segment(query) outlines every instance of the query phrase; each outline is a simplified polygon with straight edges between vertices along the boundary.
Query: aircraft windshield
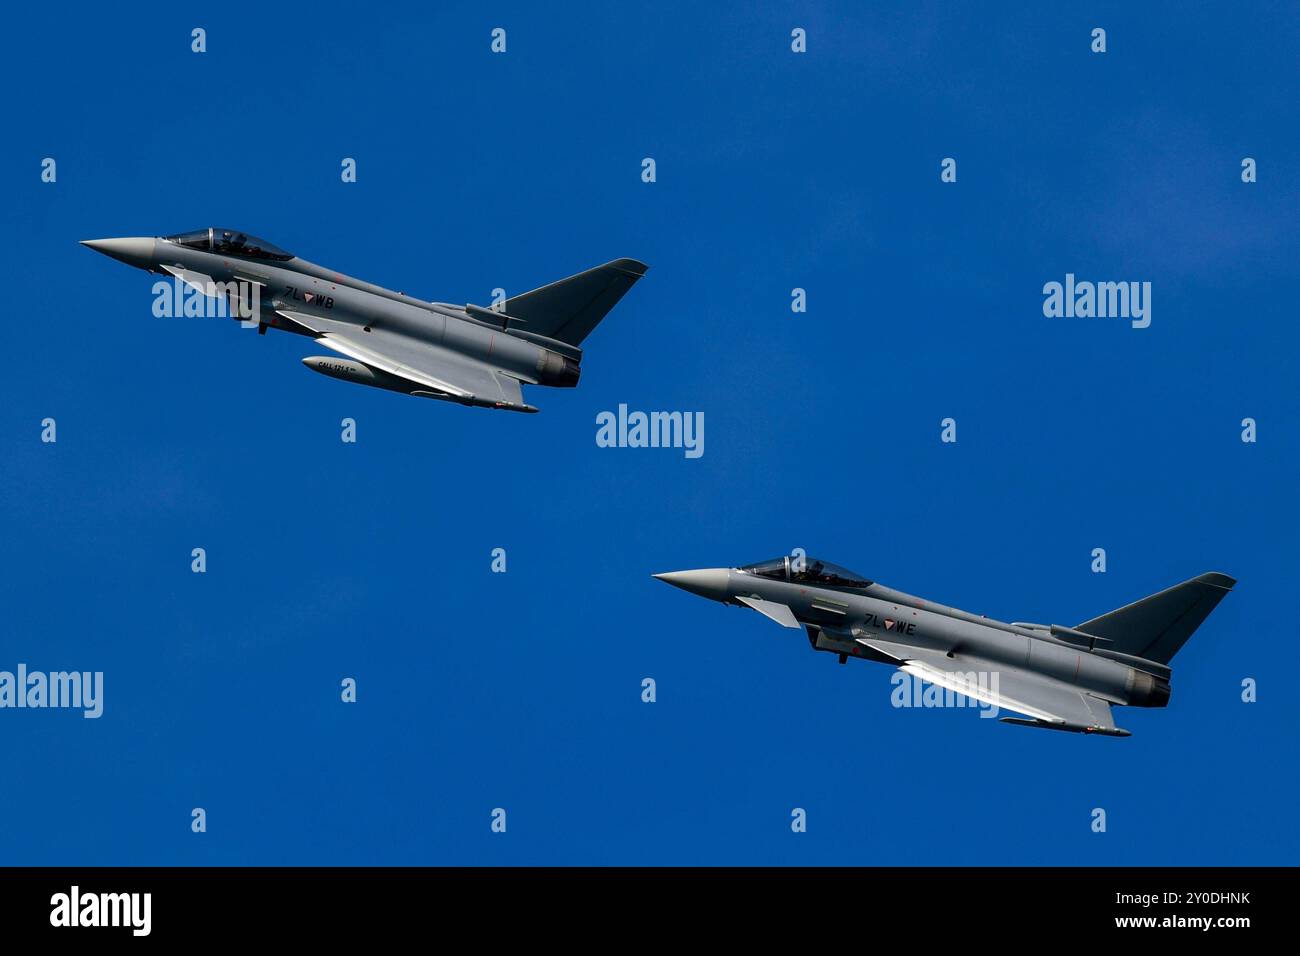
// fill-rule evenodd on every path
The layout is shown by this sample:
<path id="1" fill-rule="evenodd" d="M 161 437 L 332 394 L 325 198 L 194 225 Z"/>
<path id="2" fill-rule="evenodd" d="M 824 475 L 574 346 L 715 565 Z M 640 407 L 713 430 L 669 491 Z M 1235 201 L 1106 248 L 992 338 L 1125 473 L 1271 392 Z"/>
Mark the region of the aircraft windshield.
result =
<path id="1" fill-rule="evenodd" d="M 844 568 L 818 559 L 803 557 L 786 557 L 742 567 L 742 571 L 758 576 L 776 580 L 848 588 L 864 588 L 873 583 Z"/>
<path id="2" fill-rule="evenodd" d="M 294 258 L 293 255 L 263 240 L 239 231 L 213 228 L 163 237 L 167 240 L 185 247 L 225 255 L 231 255 L 257 259 L 284 261 Z"/>
<path id="3" fill-rule="evenodd" d="M 743 567 L 739 570 L 762 577 L 783 581 L 788 580 L 787 558 L 779 558 L 768 561 Z"/>
<path id="4" fill-rule="evenodd" d="M 210 229 L 196 231 L 163 237 L 167 240 L 189 248 L 198 249 L 205 251 L 209 250 Z"/>

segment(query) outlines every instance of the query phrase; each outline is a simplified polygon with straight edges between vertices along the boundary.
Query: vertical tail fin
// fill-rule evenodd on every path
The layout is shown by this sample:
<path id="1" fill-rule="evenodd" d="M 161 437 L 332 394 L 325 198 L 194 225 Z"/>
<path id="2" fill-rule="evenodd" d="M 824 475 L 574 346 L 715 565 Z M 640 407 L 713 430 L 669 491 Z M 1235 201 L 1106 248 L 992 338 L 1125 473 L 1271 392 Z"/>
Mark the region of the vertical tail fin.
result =
<path id="1" fill-rule="evenodd" d="M 1208 572 L 1078 625 L 1077 630 L 1111 641 L 1110 649 L 1149 660 L 1167 664 L 1236 583 L 1235 579 L 1217 572 Z"/>
<path id="2" fill-rule="evenodd" d="M 504 306 L 505 313 L 524 322 L 524 330 L 578 346 L 649 267 L 634 259 L 622 258 L 607 263 L 507 300 Z"/>

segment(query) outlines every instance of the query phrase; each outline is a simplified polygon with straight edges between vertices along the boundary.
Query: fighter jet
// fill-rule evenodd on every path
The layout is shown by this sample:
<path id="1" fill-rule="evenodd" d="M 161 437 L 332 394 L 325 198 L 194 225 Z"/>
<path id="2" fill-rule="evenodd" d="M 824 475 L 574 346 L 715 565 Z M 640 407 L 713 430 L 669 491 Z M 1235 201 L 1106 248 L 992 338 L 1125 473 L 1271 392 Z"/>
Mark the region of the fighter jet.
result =
<path id="1" fill-rule="evenodd" d="M 837 654 L 841 664 L 852 658 L 891 664 L 922 680 L 988 705 L 1026 716 L 1001 718 L 1008 724 L 1125 738 L 1131 733 L 1115 726 L 1111 706 L 1164 707 L 1170 700 L 1171 659 L 1236 582 L 1224 573 L 1208 572 L 1076 626 L 999 621 L 935 603 L 884 586 L 828 562 L 797 555 L 737 568 L 696 569 L 657 574 L 653 577 L 687 591 L 729 605 L 747 607 L 790 629 L 805 628 L 812 649 Z"/>
<path id="2" fill-rule="evenodd" d="M 633 259 L 618 259 L 506 300 L 497 308 L 423 301 L 316 265 L 251 235 L 234 230 L 211 228 L 157 238 L 114 238 L 83 241 L 83 245 L 129 265 L 175 278 L 210 297 L 226 299 L 232 315 L 265 332 L 269 327 L 306 336 L 343 357 L 313 356 L 302 359 L 306 367 L 331 377 L 415 396 L 520 412 L 539 411 L 523 401 L 522 384 L 574 387 L 580 377 L 581 343 L 649 267 Z"/>

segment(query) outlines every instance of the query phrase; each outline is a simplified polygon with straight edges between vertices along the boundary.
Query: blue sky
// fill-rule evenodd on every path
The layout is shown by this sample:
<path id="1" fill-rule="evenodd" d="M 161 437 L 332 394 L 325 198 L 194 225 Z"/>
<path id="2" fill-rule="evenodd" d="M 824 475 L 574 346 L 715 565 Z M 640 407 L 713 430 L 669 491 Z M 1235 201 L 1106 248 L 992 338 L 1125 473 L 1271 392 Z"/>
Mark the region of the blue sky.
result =
<path id="1" fill-rule="evenodd" d="M 17 7 L 0 43 L 9 131 L 3 165 L 9 330 L 0 418 L 4 633 L 0 668 L 103 670 L 105 713 L 1 710 L 0 864 L 1295 864 L 1295 574 L 1297 189 L 1296 12 L 1291 4 L 1053 4 L 996 13 L 984 4 L 764 5 L 756 9 L 594 4 L 414 6 L 372 18 L 356 6 L 229 5 L 199 13 L 164 4 L 131 13 Z M 887 667 L 836 662 L 756 615 L 703 602 L 651 580 L 654 571 L 755 562 L 799 547 L 900 589 L 998 618 L 1075 623 L 1208 569 L 1241 581 L 1177 658 L 1168 710 L 1117 709 L 1126 741 L 1009 728 L 965 710 L 894 710 Z M 329 267 L 428 299 L 486 302 L 497 285 L 516 293 L 622 255 L 652 268 L 588 341 L 580 387 L 525 392 L 540 416 L 489 413 L 345 385 L 305 370 L 306 340 L 205 320 L 152 318 L 150 278 L 77 246 L 80 238 L 169 233 L 235 225 Z M 1041 286 L 1065 277 L 1152 282 L 1152 324 L 1043 317 Z M 705 454 L 596 447 L 595 415 L 618 407 L 705 412 Z M 958 420 L 958 443 L 939 443 L 942 418 Z M 957 158 L 958 182 L 940 183 L 941 158 Z M 1094 26 L 1109 31 L 1105 55 L 1088 51 Z M 190 53 L 192 27 L 207 29 L 208 53 Z M 808 289 L 808 313 L 790 312 L 792 288 Z M 1242 157 L 1258 160 L 1259 182 L 1241 183 Z M 358 703 L 339 701 L 342 678 L 358 680 Z M 507 29 L 507 54 L 488 52 L 495 26 Z M 808 53 L 789 51 L 794 26 L 808 30 Z M 207 549 L 208 573 L 190 573 L 193 547 Z M 340 182 L 341 158 L 357 159 L 358 182 Z M 343 417 L 357 420 L 357 444 L 338 440 Z M 1258 420 L 1258 443 L 1240 441 L 1242 418 Z M 1258 680 L 1258 703 L 1240 702 L 1242 679 Z M 808 811 L 808 833 L 790 832 L 793 807 Z M 191 808 L 207 810 L 208 832 L 190 832 Z M 508 810 L 507 833 L 489 832 L 494 807 Z M 43 418 L 57 419 L 57 444 L 39 441 Z M 42 158 L 57 159 L 57 183 L 40 182 Z M 1107 809 L 1108 833 L 1090 832 L 1094 807 Z M 507 549 L 508 573 L 490 573 L 495 547 Z M 642 678 L 657 680 L 658 702 L 641 703 Z M 1108 553 L 1107 573 L 1089 571 L 1094 547 Z M 645 156 L 656 158 L 658 182 L 640 181 Z"/>

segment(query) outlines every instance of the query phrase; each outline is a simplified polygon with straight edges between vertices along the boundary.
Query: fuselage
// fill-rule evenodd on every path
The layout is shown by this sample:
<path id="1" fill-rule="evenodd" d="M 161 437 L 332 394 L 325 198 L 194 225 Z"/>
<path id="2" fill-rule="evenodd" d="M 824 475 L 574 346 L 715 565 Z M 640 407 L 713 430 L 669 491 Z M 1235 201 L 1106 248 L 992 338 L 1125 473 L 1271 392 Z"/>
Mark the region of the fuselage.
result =
<path id="1" fill-rule="evenodd" d="M 1152 662 L 1123 660 L 1126 656 L 1056 638 L 1047 626 L 1006 623 L 933 602 L 872 582 L 860 581 L 851 586 L 783 580 L 742 568 L 709 569 L 705 588 L 686 588 L 732 605 L 744 605 L 740 598 L 754 598 L 789 608 L 800 625 L 806 626 L 814 648 L 850 657 L 897 664 L 897 660 L 872 649 L 857 639 L 929 649 L 949 656 L 955 671 L 965 669 L 971 660 L 1029 671 L 1074 686 L 1114 703 L 1136 706 L 1164 706 L 1169 698 L 1168 667 Z"/>
<path id="2" fill-rule="evenodd" d="M 310 334 L 280 313 L 289 312 L 353 325 L 361 342 L 368 331 L 380 329 L 396 333 L 447 353 L 483 362 L 529 384 L 569 387 L 578 384 L 581 349 L 561 343 L 540 344 L 527 338 L 527 334 L 471 315 L 463 308 L 443 303 L 427 302 L 337 272 L 295 256 L 283 259 L 237 255 L 194 248 L 169 239 L 155 238 L 151 253 L 143 244 L 132 256 L 132 264 L 166 275 L 176 275 L 179 270 L 220 283 L 256 283 L 260 322 L 267 327 L 304 334 Z"/>

